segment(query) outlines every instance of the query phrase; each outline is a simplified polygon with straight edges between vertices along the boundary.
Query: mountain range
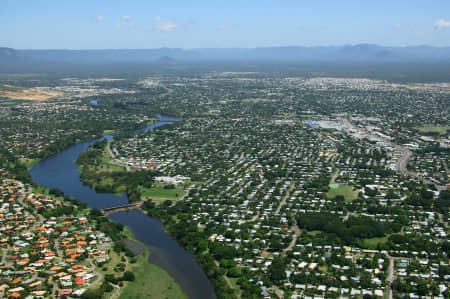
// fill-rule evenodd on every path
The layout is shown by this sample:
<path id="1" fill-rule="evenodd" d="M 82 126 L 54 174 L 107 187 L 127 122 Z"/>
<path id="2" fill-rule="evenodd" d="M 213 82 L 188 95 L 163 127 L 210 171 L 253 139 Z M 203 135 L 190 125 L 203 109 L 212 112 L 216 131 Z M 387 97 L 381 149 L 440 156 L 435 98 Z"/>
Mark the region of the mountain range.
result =
<path id="1" fill-rule="evenodd" d="M 45 63 L 53 62 L 64 63 L 89 64 L 157 63 L 181 63 L 246 61 L 253 62 L 303 62 L 307 61 L 368 62 L 446 61 L 450 61 L 450 47 L 413 46 L 405 47 L 389 47 L 367 44 L 352 45 L 321 47 L 302 47 L 298 46 L 286 47 L 251 48 L 206 48 L 190 49 L 170 48 L 148 49 L 116 49 L 94 50 L 17 50 L 9 48 L 0 48 L 0 65 L 23 64 L 40 62 Z"/>
<path id="2" fill-rule="evenodd" d="M 239 71 L 262 72 L 280 72 L 294 76 L 323 76 L 375 78 L 399 82 L 450 82 L 450 47 L 413 46 L 409 47 L 388 47 L 366 44 L 323 47 L 280 47 L 258 48 L 206 48 L 190 49 L 170 48 L 148 49 L 65 50 L 17 50 L 9 48 L 0 48 L 0 73 L 49 73 L 70 76 L 74 74 L 88 74 L 89 76 L 113 73 L 117 75 L 126 76 L 148 75 L 150 71 L 157 74 L 162 68 L 169 72 L 188 71 Z"/>

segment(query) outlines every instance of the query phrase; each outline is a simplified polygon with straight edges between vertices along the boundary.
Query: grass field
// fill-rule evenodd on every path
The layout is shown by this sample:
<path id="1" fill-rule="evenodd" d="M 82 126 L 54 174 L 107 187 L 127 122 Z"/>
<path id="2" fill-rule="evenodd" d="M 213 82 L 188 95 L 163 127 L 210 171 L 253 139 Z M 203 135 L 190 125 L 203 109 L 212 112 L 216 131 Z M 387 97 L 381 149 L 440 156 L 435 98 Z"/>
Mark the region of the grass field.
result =
<path id="1" fill-rule="evenodd" d="M 88 165 L 82 166 L 77 163 L 77 167 L 80 173 L 83 173 L 83 168 L 87 166 L 87 169 L 95 171 L 98 176 L 99 181 L 91 182 L 90 184 L 91 188 L 94 188 L 106 186 L 113 186 L 114 182 L 113 178 L 103 174 L 115 172 L 122 172 L 126 170 L 125 168 L 118 165 L 111 164 L 112 157 L 108 153 L 106 149 L 105 149 L 102 154 L 97 161 L 100 164 L 97 166 Z M 123 196 L 118 192 L 126 192 L 126 185 L 114 185 L 114 192 L 107 192 L 110 193 L 116 193 L 113 195 L 121 197 Z"/>
<path id="2" fill-rule="evenodd" d="M 127 239 L 128 239 L 137 243 L 142 243 L 136 239 L 135 238 L 131 230 L 128 226 L 124 226 L 123 234 L 126 238 Z"/>
<path id="3" fill-rule="evenodd" d="M 242 292 L 242 291 L 239 285 L 238 286 L 238 282 L 239 278 L 228 278 L 231 283 L 232 286 L 234 291 L 238 298 L 241 298 Z"/>
<path id="4" fill-rule="evenodd" d="M 178 298 L 182 299 L 187 297 L 176 282 L 167 272 L 155 265 L 148 263 L 148 250 L 144 254 L 140 254 L 137 258 L 137 262 L 132 265 L 132 271 L 135 275 L 135 281 L 127 282 L 118 299 L 127 299 L 152 298 L 156 299 L 165 298 Z"/>
<path id="5" fill-rule="evenodd" d="M 327 197 L 331 199 L 338 195 L 340 195 L 344 196 L 345 200 L 348 202 L 355 200 L 358 196 L 358 193 L 352 190 L 352 186 L 349 185 L 333 184 L 331 186 L 330 184 L 330 189 L 326 194 Z"/>
<path id="6" fill-rule="evenodd" d="M 34 159 L 26 158 L 22 158 L 18 160 L 20 161 L 19 162 L 23 164 L 27 169 L 29 169 L 35 164 L 41 160 L 36 158 Z"/>
<path id="7" fill-rule="evenodd" d="M 381 237 L 364 239 L 363 242 L 363 246 L 370 249 L 376 249 L 378 244 L 383 244 L 387 242 L 388 238 L 388 236 L 384 236 L 386 237 Z"/>
<path id="8" fill-rule="evenodd" d="M 32 192 L 36 194 L 39 193 L 39 194 L 50 195 L 49 193 L 49 189 L 48 189 L 45 187 L 38 185 L 32 187 Z M 51 196 L 54 197 L 56 196 Z"/>
<path id="9" fill-rule="evenodd" d="M 100 164 L 102 171 L 110 172 L 117 171 L 125 171 L 125 167 L 122 167 L 118 165 L 112 164 L 110 163 L 112 159 L 112 158 L 106 149 L 103 151 L 103 155 L 102 155 L 100 160 Z M 104 133 L 105 135 L 107 134 L 111 134 L 113 133 Z M 107 130 L 105 130 L 105 132 L 109 131 Z M 109 130 L 111 131 L 113 131 L 114 130 Z"/>
<path id="10" fill-rule="evenodd" d="M 109 260 L 106 264 L 101 267 L 97 267 L 97 271 L 101 272 L 104 275 L 109 274 L 113 274 L 116 276 L 120 276 L 121 274 L 122 273 L 115 272 L 114 269 L 119 263 L 126 263 L 121 260 L 121 256 L 124 256 L 120 254 L 119 254 L 113 250 L 110 250 L 109 255 L 110 259 Z"/>
<path id="11" fill-rule="evenodd" d="M 416 128 L 419 132 L 424 133 L 438 133 L 441 135 L 445 135 L 450 128 L 450 126 L 437 126 L 429 124 L 426 124 L 421 127 Z"/>
<path id="12" fill-rule="evenodd" d="M 184 193 L 184 189 L 182 186 L 178 186 L 174 189 L 163 189 L 166 184 L 160 183 L 155 183 L 152 187 L 151 189 L 145 188 L 141 188 L 142 196 L 145 198 L 150 198 L 158 200 L 159 199 L 165 199 L 174 200 L 178 199 L 182 197 Z"/>
<path id="13" fill-rule="evenodd" d="M 309 231 L 308 230 L 307 235 L 314 236 L 315 236 L 321 233 L 321 231 L 317 230 L 312 230 L 314 231 Z"/>
<path id="14" fill-rule="evenodd" d="M 369 238 L 363 239 L 363 243 L 362 245 L 366 248 L 372 249 L 376 249 L 377 245 L 380 244 L 380 245 L 383 244 L 387 242 L 390 236 L 395 235 L 404 235 L 403 228 L 399 233 L 395 233 L 387 234 L 386 236 L 382 237 Z"/>
<path id="15" fill-rule="evenodd" d="M 117 131 L 115 130 L 104 130 L 103 134 L 106 135 L 110 135 L 115 133 Z"/>

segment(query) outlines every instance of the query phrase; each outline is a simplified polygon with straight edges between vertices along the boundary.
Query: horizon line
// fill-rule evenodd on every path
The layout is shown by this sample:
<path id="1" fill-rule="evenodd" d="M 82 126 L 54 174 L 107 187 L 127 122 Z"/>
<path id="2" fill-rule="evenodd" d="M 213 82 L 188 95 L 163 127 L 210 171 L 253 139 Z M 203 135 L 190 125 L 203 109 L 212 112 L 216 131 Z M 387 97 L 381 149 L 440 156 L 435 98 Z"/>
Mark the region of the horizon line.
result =
<path id="1" fill-rule="evenodd" d="M 378 44 L 366 43 L 357 43 L 353 44 L 326 45 L 288 45 L 282 46 L 240 47 L 197 47 L 193 48 L 173 47 L 167 47 L 145 48 L 16 48 L 5 46 L 0 47 L 1 48 L 7 48 L 19 51 L 35 50 L 37 51 L 41 50 L 45 50 L 84 51 L 109 50 L 145 50 L 168 49 L 192 50 L 205 49 L 239 49 L 243 50 L 254 49 L 282 48 L 326 48 L 341 47 L 370 46 L 374 46 L 386 48 L 408 48 L 419 47 L 442 48 L 440 49 L 450 48 L 450 46 L 437 46 L 425 44 L 408 45 L 398 46 L 382 45 Z"/>

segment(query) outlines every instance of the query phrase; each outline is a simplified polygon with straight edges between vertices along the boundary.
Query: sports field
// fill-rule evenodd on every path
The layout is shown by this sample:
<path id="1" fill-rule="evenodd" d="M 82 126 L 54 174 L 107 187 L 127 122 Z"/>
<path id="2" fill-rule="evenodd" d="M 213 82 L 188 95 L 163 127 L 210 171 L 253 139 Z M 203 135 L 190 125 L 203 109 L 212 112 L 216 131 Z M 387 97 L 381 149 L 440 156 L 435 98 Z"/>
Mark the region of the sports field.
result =
<path id="1" fill-rule="evenodd" d="M 357 192 L 353 190 L 352 186 L 343 184 L 329 184 L 330 190 L 326 193 L 326 197 L 331 199 L 339 195 L 340 195 L 344 196 L 345 200 L 345 201 L 349 202 L 354 200 L 358 197 L 358 193 Z"/>

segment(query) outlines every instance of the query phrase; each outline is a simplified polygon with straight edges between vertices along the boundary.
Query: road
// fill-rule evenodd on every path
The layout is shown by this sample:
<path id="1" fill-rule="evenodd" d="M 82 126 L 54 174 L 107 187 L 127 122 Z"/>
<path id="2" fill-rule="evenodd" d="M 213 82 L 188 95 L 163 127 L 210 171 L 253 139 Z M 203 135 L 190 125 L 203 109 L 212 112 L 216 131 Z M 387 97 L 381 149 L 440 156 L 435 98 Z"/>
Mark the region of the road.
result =
<path id="1" fill-rule="evenodd" d="M 279 213 L 281 209 L 286 203 L 287 198 L 291 195 L 290 194 L 295 187 L 295 184 L 292 182 L 290 185 L 290 186 L 284 197 L 283 197 L 281 202 L 276 211 L 275 210 L 275 214 L 279 214 Z"/>
<path id="2" fill-rule="evenodd" d="M 343 220 L 346 221 L 348 220 L 351 214 L 352 213 L 348 212 L 347 213 Z"/>
<path id="3" fill-rule="evenodd" d="M 113 153 L 111 149 L 111 141 L 108 141 L 107 144 L 106 148 L 107 152 L 111 157 L 113 159 L 115 159 L 115 155 Z"/>
<path id="4" fill-rule="evenodd" d="M 54 243 L 54 247 L 56 251 L 58 256 L 61 257 L 65 256 L 64 255 L 63 250 L 62 252 L 60 245 L 59 247 L 58 239 L 55 239 Z"/>
<path id="5" fill-rule="evenodd" d="M 280 289 L 276 286 L 275 285 L 271 288 L 273 288 L 276 294 L 279 298 L 284 298 L 284 291 Z"/>
<path id="6" fill-rule="evenodd" d="M 124 163 L 119 160 L 116 160 L 115 157 L 116 157 L 112 151 L 111 148 L 111 141 L 108 141 L 106 148 L 107 153 L 111 156 L 112 160 L 108 162 L 111 164 L 126 168 L 127 171 L 130 171 L 130 167 Z"/>
<path id="7" fill-rule="evenodd" d="M 402 151 L 402 156 L 398 159 L 397 164 L 397 169 L 403 174 L 408 175 L 410 174 L 408 170 L 406 168 L 408 161 L 412 156 L 412 152 L 411 151 L 407 149 L 397 145 L 396 148 L 397 149 Z"/>
<path id="8" fill-rule="evenodd" d="M 111 285 L 116 289 L 110 294 L 109 298 L 112 299 L 118 298 L 120 294 L 121 288 L 120 286 L 116 285 L 111 283 Z M 126 271 L 130 271 L 132 270 L 128 268 L 129 266 L 129 261 L 127 256 L 125 255 L 124 254 L 125 260 L 125 267 Z"/>
<path id="9" fill-rule="evenodd" d="M 52 298 L 56 298 L 56 295 L 58 287 L 57 283 L 53 282 L 55 281 L 49 280 L 47 281 L 53 286 L 52 291 Z"/>
<path id="10" fill-rule="evenodd" d="M 92 261 L 91 258 L 89 258 L 87 259 L 90 265 L 90 271 L 95 275 L 95 279 L 89 283 L 89 286 L 92 286 L 102 282 L 103 280 L 103 274 L 99 272 L 95 271 L 96 267 Z"/>
<path id="11" fill-rule="evenodd" d="M 387 299 L 393 299 L 393 294 L 391 285 L 394 280 L 394 264 L 395 260 L 391 257 L 389 255 L 389 262 L 388 275 L 386 280 L 387 282 Z"/>
<path id="12" fill-rule="evenodd" d="M 347 126 L 349 130 L 352 129 L 354 129 L 354 125 L 350 122 L 348 118 L 342 118 L 342 122 Z"/>
<path id="13" fill-rule="evenodd" d="M 256 215 L 252 217 L 250 221 L 252 222 L 257 220 L 260 214 L 258 210 Z"/>
<path id="14" fill-rule="evenodd" d="M 384 140 L 384 142 L 399 151 L 401 151 L 401 157 L 397 161 L 396 165 L 399 172 L 404 175 L 414 177 L 420 180 L 425 184 L 434 184 L 438 191 L 447 190 L 447 186 L 442 186 L 435 183 L 431 181 L 426 179 L 415 173 L 407 170 L 407 164 L 409 160 L 413 154 L 409 149 L 401 145 L 395 144 L 388 140 Z M 349 129 L 353 129 L 355 127 L 351 123 L 348 118 L 343 118 L 342 120 Z M 446 163 L 444 163 L 444 167 L 447 167 Z"/>
<path id="15" fill-rule="evenodd" d="M 113 292 L 111 293 L 109 298 L 112 299 L 117 298 L 119 296 L 120 292 L 120 287 L 118 285 L 110 284 L 115 288 Z"/>
<path id="16" fill-rule="evenodd" d="M 2 259 L 1 261 L 2 265 L 6 265 L 6 261 L 7 255 L 8 250 L 6 248 L 2 248 Z"/>
<path id="17" fill-rule="evenodd" d="M 223 275 L 223 277 L 226 282 L 230 288 L 231 289 L 234 291 L 233 285 L 232 284 L 228 277 L 225 275 Z M 220 263 L 216 260 L 214 260 L 215 265 L 218 267 L 220 267 Z M 240 297 L 239 295 L 235 293 L 238 297 Z"/>
<path id="18" fill-rule="evenodd" d="M 335 182 L 339 174 L 339 169 L 336 169 L 336 170 L 333 174 L 330 181 L 330 184 L 335 184 Z"/>
<path id="19" fill-rule="evenodd" d="M 290 243 L 287 248 L 283 249 L 284 252 L 291 251 L 292 249 L 295 245 L 297 240 L 301 233 L 301 232 L 297 225 L 295 223 L 293 227 L 294 232 L 294 236 L 292 241 Z"/>
<path id="20" fill-rule="evenodd" d="M 435 186 L 438 191 L 448 190 L 447 186 L 445 186 L 439 185 L 429 180 L 414 172 L 408 170 L 407 168 L 407 164 L 409 160 L 412 156 L 413 154 L 409 149 L 396 145 L 395 148 L 402 151 L 402 156 L 398 159 L 397 163 L 397 167 L 398 171 L 404 175 L 409 176 L 416 178 L 420 180 L 425 184 L 429 185 L 431 184 Z"/>
<path id="21" fill-rule="evenodd" d="M 393 299 L 393 292 L 391 286 L 391 285 L 395 279 L 394 265 L 396 260 L 405 259 L 402 257 L 393 257 L 388 254 L 385 255 L 388 257 L 389 261 L 388 275 L 386 280 L 387 284 L 387 299 Z"/>

